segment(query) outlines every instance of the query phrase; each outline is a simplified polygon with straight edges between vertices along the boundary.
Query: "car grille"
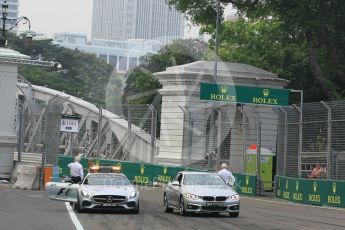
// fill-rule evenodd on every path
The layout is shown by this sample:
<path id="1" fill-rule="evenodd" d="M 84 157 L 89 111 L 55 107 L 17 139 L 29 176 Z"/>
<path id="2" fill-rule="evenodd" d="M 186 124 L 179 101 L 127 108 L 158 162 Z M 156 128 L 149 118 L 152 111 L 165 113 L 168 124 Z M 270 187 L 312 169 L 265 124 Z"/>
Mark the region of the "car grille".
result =
<path id="1" fill-rule="evenodd" d="M 208 211 L 223 211 L 227 209 L 227 207 L 221 207 L 215 206 L 211 206 L 209 207 L 202 207 L 203 210 Z"/>
<path id="2" fill-rule="evenodd" d="M 203 196 L 203 200 L 206 201 L 225 201 L 226 199 L 226 197 L 224 196 L 219 196 L 215 197 L 211 196 Z"/>
<path id="3" fill-rule="evenodd" d="M 214 197 L 212 196 L 203 196 L 203 200 L 208 201 L 214 201 Z"/>
<path id="4" fill-rule="evenodd" d="M 95 195 L 93 198 L 94 201 L 102 203 L 122 203 L 126 201 L 126 197 L 125 196 L 111 195 Z"/>
<path id="5" fill-rule="evenodd" d="M 217 198 L 216 196 L 216 201 L 225 201 L 226 199 L 226 197 L 224 196 L 218 196 Z"/>

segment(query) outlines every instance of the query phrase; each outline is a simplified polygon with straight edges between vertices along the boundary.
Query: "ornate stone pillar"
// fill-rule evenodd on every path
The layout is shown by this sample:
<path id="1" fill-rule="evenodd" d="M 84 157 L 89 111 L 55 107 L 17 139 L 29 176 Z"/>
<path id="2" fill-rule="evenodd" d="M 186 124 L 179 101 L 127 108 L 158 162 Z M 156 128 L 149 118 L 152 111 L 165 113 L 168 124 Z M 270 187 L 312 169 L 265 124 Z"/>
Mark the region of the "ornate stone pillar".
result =
<path id="1" fill-rule="evenodd" d="M 0 178 L 9 178 L 12 172 L 13 164 L 13 157 L 16 146 L 17 138 L 15 131 L 15 119 L 16 97 L 16 88 L 18 71 L 17 70 L 18 64 L 15 62 L 18 60 L 29 59 L 29 57 L 21 54 L 18 52 L 5 48 L 0 48 L 0 116 Z"/>

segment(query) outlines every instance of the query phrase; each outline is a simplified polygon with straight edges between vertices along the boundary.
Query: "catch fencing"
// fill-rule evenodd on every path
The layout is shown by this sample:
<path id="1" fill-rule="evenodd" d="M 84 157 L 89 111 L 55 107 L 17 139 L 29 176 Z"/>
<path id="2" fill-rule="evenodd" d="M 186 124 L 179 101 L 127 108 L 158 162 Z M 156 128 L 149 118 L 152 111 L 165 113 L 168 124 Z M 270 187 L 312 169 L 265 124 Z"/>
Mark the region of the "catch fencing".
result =
<path id="1" fill-rule="evenodd" d="M 257 175 L 257 189 L 261 191 L 274 189 L 274 175 L 306 178 L 318 163 L 325 169 L 320 179 L 345 180 L 345 101 L 335 101 L 332 102 L 304 103 L 302 117 L 300 105 L 293 105 L 285 107 L 274 107 L 234 104 L 224 104 L 216 103 L 215 108 L 203 107 L 182 107 L 184 121 L 183 130 L 179 135 L 183 135 L 183 154 L 186 164 L 194 167 L 218 169 L 223 162 L 228 163 L 233 173 Z"/>
<path id="2" fill-rule="evenodd" d="M 320 177 L 324 179 L 345 180 L 345 105 L 345 101 L 334 101 L 330 102 L 305 103 L 303 107 L 302 119 L 300 119 L 300 108 L 293 106 L 281 109 L 278 140 L 278 166 L 277 175 L 293 177 L 300 177 L 304 178 L 308 176 L 316 165 L 319 164 L 324 168 L 324 172 Z"/>

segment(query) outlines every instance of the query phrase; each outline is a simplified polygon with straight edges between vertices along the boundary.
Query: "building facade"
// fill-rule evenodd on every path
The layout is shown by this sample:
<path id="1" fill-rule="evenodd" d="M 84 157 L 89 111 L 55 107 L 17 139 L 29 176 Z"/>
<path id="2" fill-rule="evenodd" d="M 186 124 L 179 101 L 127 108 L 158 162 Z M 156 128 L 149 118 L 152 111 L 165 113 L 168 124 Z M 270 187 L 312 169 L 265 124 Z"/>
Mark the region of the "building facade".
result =
<path id="1" fill-rule="evenodd" d="M 179 38 L 183 38 L 184 34 L 184 15 L 180 13 L 173 7 L 166 4 L 165 0 L 95 0 L 93 4 L 92 35 L 91 34 L 92 39 L 96 38 L 100 39 L 113 40 L 142 39 L 159 40 L 163 46 L 164 45 L 169 43 L 173 40 Z"/>
<path id="2" fill-rule="evenodd" d="M 118 41 L 99 39 L 93 39 L 92 44 L 88 44 L 86 35 L 70 33 L 59 33 L 54 35 L 54 39 L 55 43 L 67 48 L 73 49 L 77 49 L 84 52 L 89 53 L 95 54 L 99 58 L 104 60 L 115 68 L 118 73 L 124 73 L 134 68 L 140 64 L 140 57 L 145 55 L 149 53 L 156 53 L 161 47 L 159 41 L 140 39 L 131 39 L 124 41 Z"/>
<path id="3" fill-rule="evenodd" d="M 57 33 L 54 35 L 54 39 L 56 42 L 63 43 L 75 44 L 82 45 L 86 45 L 87 43 L 87 36 L 86 34 L 68 33 Z"/>

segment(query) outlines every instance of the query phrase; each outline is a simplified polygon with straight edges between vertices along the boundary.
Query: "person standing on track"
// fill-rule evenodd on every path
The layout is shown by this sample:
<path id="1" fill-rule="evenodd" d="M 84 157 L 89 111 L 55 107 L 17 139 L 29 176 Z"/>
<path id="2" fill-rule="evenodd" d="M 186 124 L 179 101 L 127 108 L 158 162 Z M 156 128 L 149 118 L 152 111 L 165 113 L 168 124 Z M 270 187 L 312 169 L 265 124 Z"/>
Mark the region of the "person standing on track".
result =
<path id="1" fill-rule="evenodd" d="M 221 169 L 218 173 L 218 175 L 222 177 L 223 178 L 225 182 L 230 182 L 230 181 L 234 183 L 235 183 L 235 178 L 231 172 L 227 169 L 228 167 L 226 163 L 222 163 L 221 165 Z"/>
<path id="2" fill-rule="evenodd" d="M 70 174 L 72 182 L 72 183 L 76 183 L 74 184 L 81 182 L 84 176 L 83 168 L 81 164 L 80 165 L 81 158 L 80 156 L 76 156 L 73 163 L 68 164 L 68 166 L 70 170 Z"/>

